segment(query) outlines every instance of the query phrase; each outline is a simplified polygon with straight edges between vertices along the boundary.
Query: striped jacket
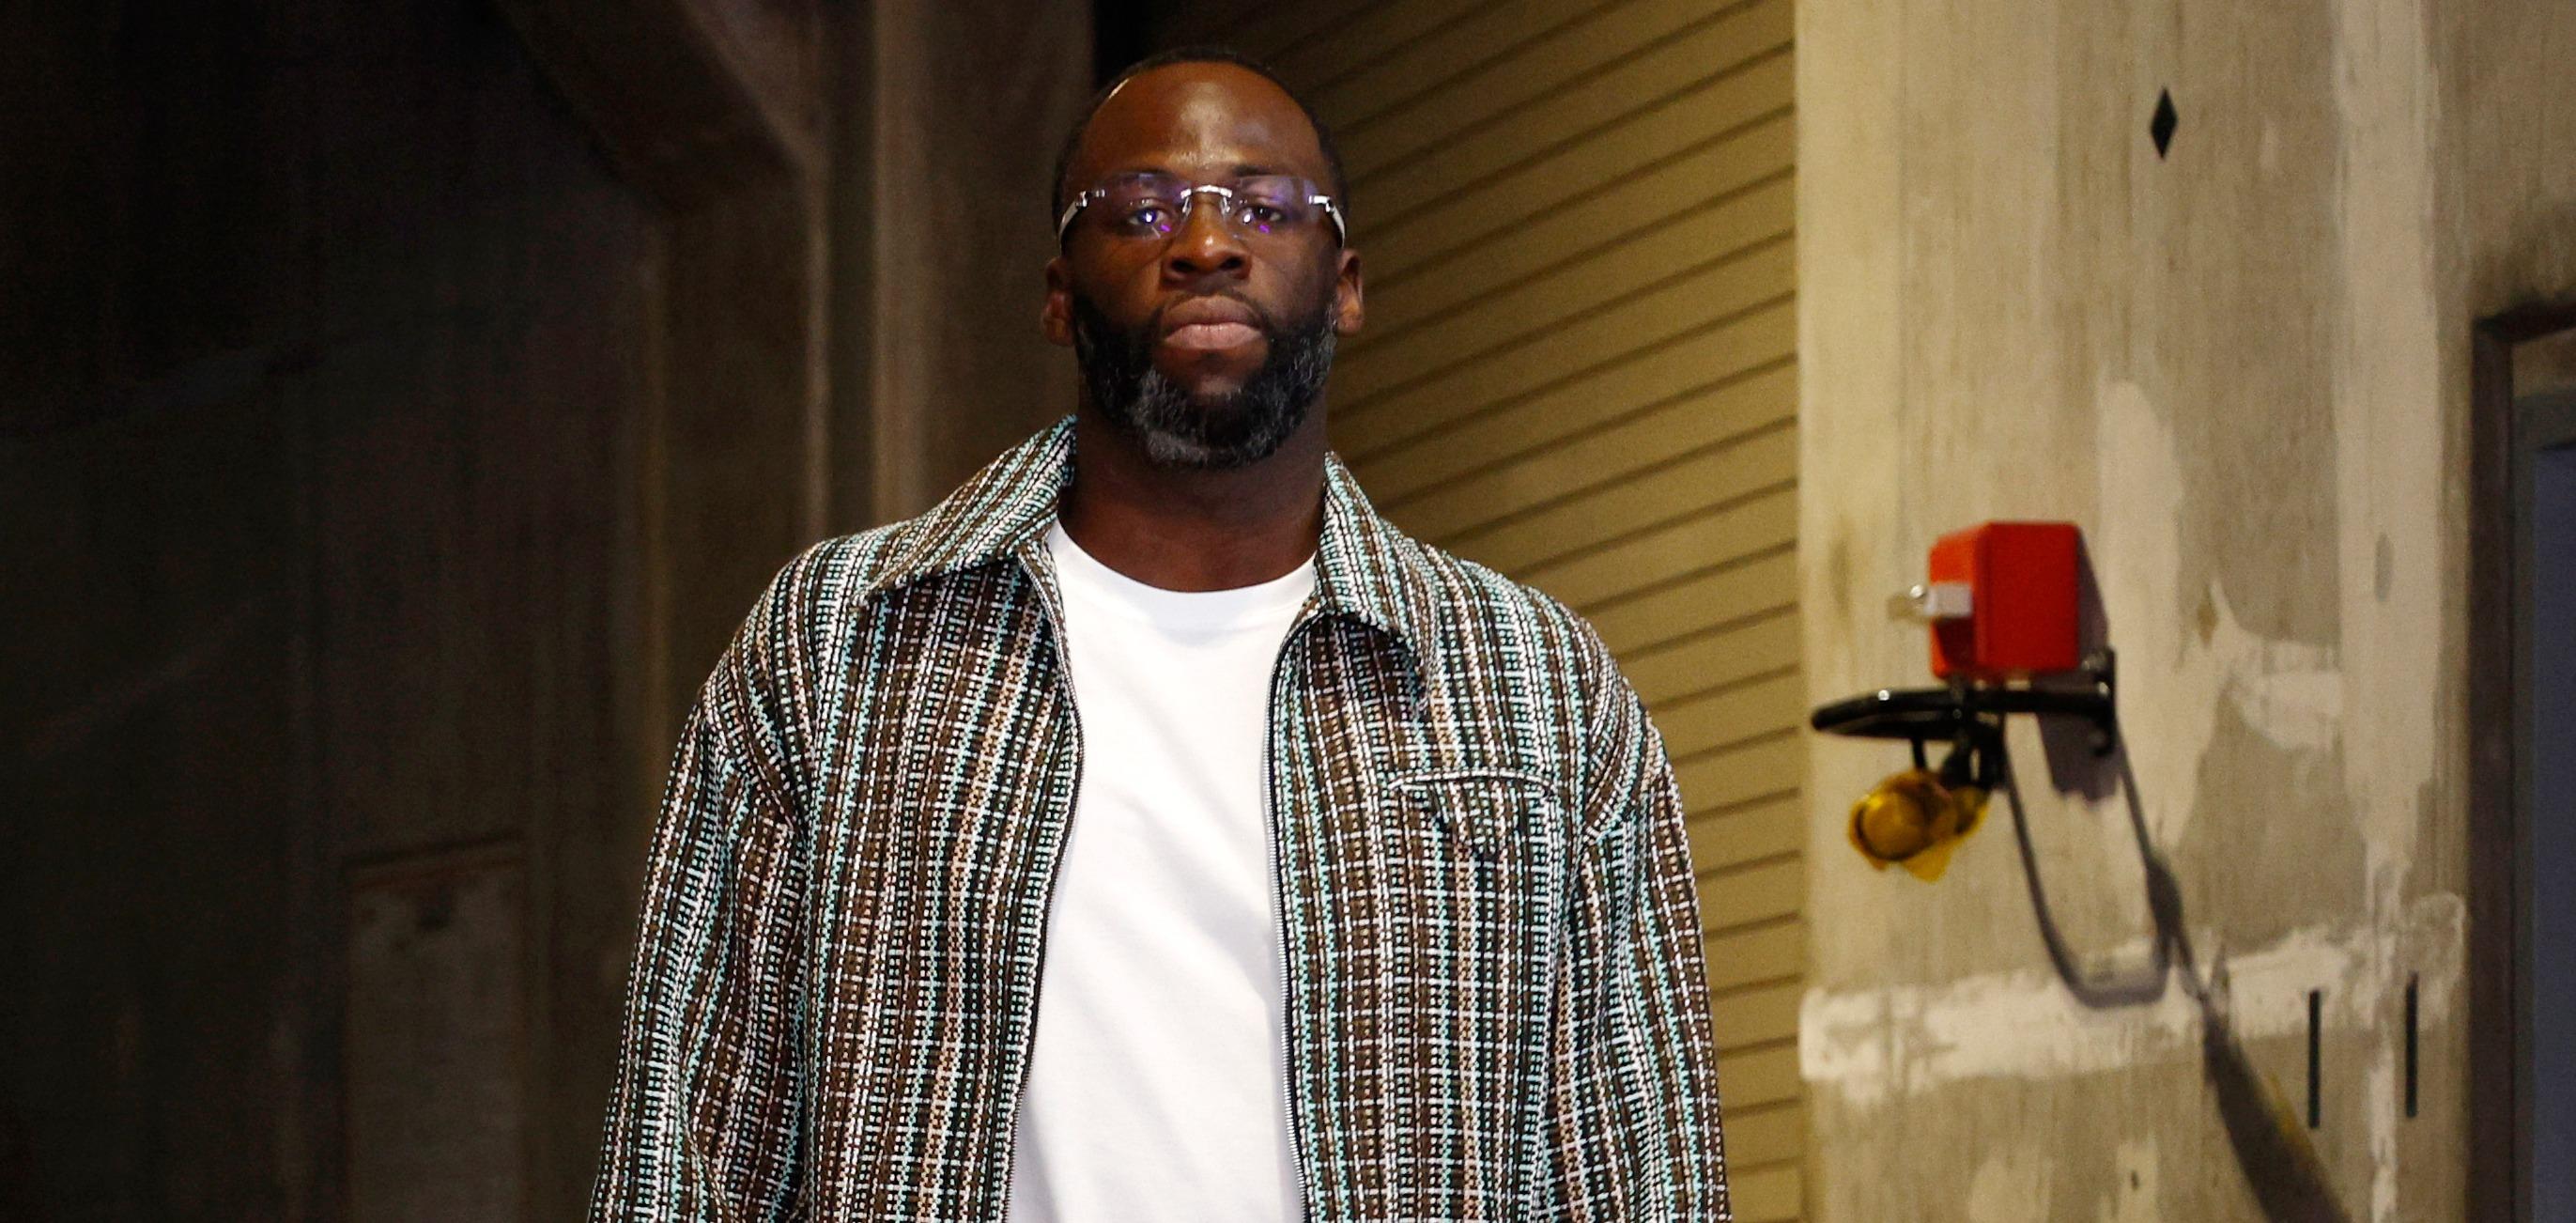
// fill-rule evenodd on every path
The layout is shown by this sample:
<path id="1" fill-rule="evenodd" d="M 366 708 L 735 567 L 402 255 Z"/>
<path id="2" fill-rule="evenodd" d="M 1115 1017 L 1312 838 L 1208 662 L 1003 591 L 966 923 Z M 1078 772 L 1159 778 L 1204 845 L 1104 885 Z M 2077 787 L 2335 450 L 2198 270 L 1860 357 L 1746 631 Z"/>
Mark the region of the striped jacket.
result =
<path id="1" fill-rule="evenodd" d="M 596 1220 L 998 1220 L 1004 1217 L 1018 1092 L 1030 1046 L 1051 877 L 1076 792 L 1079 742 L 1045 532 L 1072 462 L 1070 418 L 1013 448 L 921 517 L 814 546 L 784 570 L 759 601 L 687 715 L 653 842 L 621 1058 L 591 1215 Z M 1268 754 L 1286 964 L 1290 1119 L 1308 1219 L 1726 1220 L 1729 1213 L 1697 904 L 1677 789 L 1661 739 L 1590 625 L 1549 597 L 1408 538 L 1375 514 L 1338 458 L 1329 458 L 1315 591 L 1286 636 L 1273 679 Z"/>

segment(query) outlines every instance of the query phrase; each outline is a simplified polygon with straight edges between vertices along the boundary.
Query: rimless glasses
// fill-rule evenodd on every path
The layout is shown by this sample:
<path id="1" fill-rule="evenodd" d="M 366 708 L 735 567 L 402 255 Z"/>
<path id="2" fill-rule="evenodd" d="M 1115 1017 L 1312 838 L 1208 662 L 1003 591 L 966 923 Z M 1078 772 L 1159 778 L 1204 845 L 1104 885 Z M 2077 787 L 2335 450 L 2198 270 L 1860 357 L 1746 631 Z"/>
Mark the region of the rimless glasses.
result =
<path id="1" fill-rule="evenodd" d="M 1198 195 L 1214 195 L 1223 207 L 1221 215 L 1228 228 L 1241 240 L 1258 241 L 1304 233 L 1320 218 L 1331 222 L 1336 246 L 1347 243 L 1345 220 L 1339 203 L 1305 178 L 1283 175 L 1258 175 L 1239 178 L 1228 184 L 1193 183 L 1168 173 L 1133 172 L 1113 176 L 1074 197 L 1059 217 L 1059 244 L 1068 237 L 1076 220 L 1087 209 L 1098 206 L 1102 231 L 1121 241 L 1160 243 L 1184 225 Z"/>

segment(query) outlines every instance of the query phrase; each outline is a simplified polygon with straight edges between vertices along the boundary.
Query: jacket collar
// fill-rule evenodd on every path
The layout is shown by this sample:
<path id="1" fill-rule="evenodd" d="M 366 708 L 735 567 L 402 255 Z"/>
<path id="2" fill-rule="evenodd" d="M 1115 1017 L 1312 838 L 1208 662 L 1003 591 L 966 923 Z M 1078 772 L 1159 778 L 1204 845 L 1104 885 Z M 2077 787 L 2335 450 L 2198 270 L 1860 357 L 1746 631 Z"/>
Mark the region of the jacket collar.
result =
<path id="1" fill-rule="evenodd" d="M 1046 532 L 1055 521 L 1059 496 L 1073 476 L 1074 418 L 1070 414 L 1000 455 L 924 514 L 899 525 L 880 576 L 862 593 L 863 600 L 932 576 L 974 568 L 1011 555 L 1040 559 Z M 1421 681 L 1432 675 L 1437 622 L 1416 542 L 1378 515 L 1338 456 L 1328 452 L 1325 461 L 1323 526 L 1316 561 L 1316 603 L 1320 613 L 1350 616 L 1394 638 L 1408 653 Z"/>

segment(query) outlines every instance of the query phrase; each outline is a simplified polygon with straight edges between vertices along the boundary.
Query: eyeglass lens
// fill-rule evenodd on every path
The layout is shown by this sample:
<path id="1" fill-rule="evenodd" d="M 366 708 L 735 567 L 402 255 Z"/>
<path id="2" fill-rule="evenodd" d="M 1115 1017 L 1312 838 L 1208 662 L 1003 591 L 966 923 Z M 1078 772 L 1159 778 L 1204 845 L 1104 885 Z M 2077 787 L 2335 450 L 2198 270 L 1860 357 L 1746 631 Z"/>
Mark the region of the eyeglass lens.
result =
<path id="1" fill-rule="evenodd" d="M 1293 233 L 1315 223 L 1320 211 L 1308 198 L 1316 193 L 1310 181 L 1292 176 L 1272 175 L 1245 177 L 1230 184 L 1198 185 L 1167 175 L 1134 175 L 1103 183 L 1099 206 L 1113 235 L 1144 240 L 1170 236 L 1205 195 L 1235 231 L 1247 237 L 1265 237 Z"/>

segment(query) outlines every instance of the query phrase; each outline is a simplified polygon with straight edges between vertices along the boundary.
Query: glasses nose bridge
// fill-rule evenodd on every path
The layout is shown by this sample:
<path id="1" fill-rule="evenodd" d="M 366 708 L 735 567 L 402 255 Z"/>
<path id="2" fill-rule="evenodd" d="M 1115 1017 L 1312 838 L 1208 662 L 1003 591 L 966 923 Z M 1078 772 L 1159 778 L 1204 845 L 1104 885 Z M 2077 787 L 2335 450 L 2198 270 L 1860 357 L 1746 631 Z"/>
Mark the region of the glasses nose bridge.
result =
<path id="1" fill-rule="evenodd" d="M 1180 227 L 1186 227 L 1196 210 L 1195 203 L 1197 197 L 1204 193 L 1216 196 L 1220 207 L 1216 217 L 1221 227 L 1231 233 L 1233 229 L 1232 206 L 1237 194 L 1230 188 L 1218 183 L 1201 183 L 1185 187 L 1175 200 L 1181 214 L 1176 220 L 1176 233 Z"/>
<path id="2" fill-rule="evenodd" d="M 1196 211 L 1195 200 L 1203 192 L 1217 197 L 1219 205 L 1214 222 L 1217 232 L 1231 244 L 1240 244 L 1248 238 L 1235 221 L 1232 206 L 1237 193 L 1225 185 L 1213 183 L 1201 183 L 1184 187 L 1174 200 L 1179 212 L 1172 229 L 1164 238 L 1165 259 L 1178 257 Z"/>

